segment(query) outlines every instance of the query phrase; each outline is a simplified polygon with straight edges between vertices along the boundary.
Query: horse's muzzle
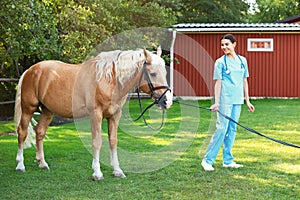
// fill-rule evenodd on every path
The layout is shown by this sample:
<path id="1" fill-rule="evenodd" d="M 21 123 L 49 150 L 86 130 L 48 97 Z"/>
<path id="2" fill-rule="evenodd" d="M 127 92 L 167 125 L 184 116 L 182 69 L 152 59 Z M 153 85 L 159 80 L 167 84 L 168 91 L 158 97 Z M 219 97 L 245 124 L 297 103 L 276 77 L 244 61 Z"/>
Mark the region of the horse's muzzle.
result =
<path id="1" fill-rule="evenodd" d="M 170 90 L 168 88 L 168 90 L 164 92 L 160 98 L 155 99 L 156 103 L 158 106 L 159 107 L 162 109 L 169 109 L 171 106 L 173 102 L 172 99 L 173 98 Z"/>

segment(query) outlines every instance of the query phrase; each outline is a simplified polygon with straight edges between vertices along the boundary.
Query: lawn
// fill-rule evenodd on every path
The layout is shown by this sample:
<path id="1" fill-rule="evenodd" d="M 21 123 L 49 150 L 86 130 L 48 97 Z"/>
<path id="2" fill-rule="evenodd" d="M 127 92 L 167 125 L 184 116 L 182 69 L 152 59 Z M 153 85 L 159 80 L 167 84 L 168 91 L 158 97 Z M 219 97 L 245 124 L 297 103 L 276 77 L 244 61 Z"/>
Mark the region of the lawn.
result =
<path id="1" fill-rule="evenodd" d="M 26 173 L 16 172 L 15 158 L 17 151 L 17 138 L 13 135 L 0 136 L 0 199 L 146 199 L 296 199 L 300 199 L 300 149 L 285 146 L 258 136 L 239 127 L 233 151 L 236 161 L 244 165 L 242 169 L 228 169 L 222 167 L 221 152 L 214 165 L 216 171 L 210 172 L 204 172 L 201 166 L 201 160 L 214 129 L 216 116 L 211 112 L 177 104 L 167 111 L 165 124 L 161 130 L 153 130 L 145 126 L 141 120 L 135 123 L 127 119 L 137 117 L 139 113 L 138 102 L 132 99 L 125 107 L 119 130 L 119 152 L 120 164 L 127 177 L 123 179 L 114 178 L 111 176 L 112 170 L 109 166 L 108 144 L 104 140 L 101 155 L 101 169 L 106 179 L 96 182 L 92 181 L 92 160 L 88 120 L 84 120 L 73 123 L 48 127 L 48 139 L 44 142 L 45 156 L 50 168 L 49 172 L 39 169 L 35 160 L 35 147 L 24 150 Z M 248 113 L 245 105 L 239 122 L 271 137 L 295 144 L 300 145 L 300 125 L 299 121 L 300 99 L 291 99 L 287 100 L 277 99 L 252 100 L 256 108 L 255 113 Z M 161 125 L 161 112 L 156 109 L 151 109 L 146 116 L 148 123 L 155 128 Z M 0 133 L 13 131 L 13 122 L 0 122 Z M 211 101 L 183 101 L 191 104 L 209 107 Z M 103 122 L 103 138 L 107 139 L 107 126 Z"/>

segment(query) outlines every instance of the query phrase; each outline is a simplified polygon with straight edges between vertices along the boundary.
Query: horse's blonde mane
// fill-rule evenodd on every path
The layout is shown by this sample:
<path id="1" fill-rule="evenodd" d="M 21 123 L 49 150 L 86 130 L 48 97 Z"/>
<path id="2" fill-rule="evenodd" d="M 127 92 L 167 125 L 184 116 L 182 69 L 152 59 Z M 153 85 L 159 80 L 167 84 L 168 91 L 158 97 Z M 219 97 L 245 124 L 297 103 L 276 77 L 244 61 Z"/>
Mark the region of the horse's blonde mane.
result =
<path id="1" fill-rule="evenodd" d="M 105 52 L 100 53 L 95 59 L 96 59 L 96 71 L 97 75 L 96 76 L 98 82 L 103 76 L 110 81 L 112 80 L 113 76 L 113 71 L 114 69 L 116 73 L 116 77 L 121 85 L 122 86 L 128 80 L 133 76 L 136 71 L 136 69 L 141 69 L 141 67 L 143 63 L 146 59 L 143 50 L 132 51 L 132 50 L 128 51 L 124 51 L 116 50 L 115 51 Z"/>

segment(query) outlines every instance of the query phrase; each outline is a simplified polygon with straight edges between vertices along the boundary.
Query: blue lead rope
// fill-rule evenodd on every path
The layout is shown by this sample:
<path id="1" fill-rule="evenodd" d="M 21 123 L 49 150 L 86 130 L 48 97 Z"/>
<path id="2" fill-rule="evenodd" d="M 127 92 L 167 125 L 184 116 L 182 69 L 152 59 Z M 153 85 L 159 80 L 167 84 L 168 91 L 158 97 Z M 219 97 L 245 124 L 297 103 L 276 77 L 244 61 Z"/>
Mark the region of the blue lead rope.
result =
<path id="1" fill-rule="evenodd" d="M 239 123 L 228 116 L 224 114 L 219 111 L 218 112 L 218 113 L 227 119 L 233 122 L 243 128 L 250 132 L 254 133 L 258 135 L 266 138 L 275 142 L 288 146 L 296 148 L 300 148 L 300 146 L 289 143 L 276 139 L 273 138 L 265 135 L 253 129 Z M 189 104 L 177 101 L 178 100 L 174 100 L 173 102 L 184 105 L 197 108 L 211 111 L 211 109 L 207 107 L 199 106 L 193 104 Z"/>

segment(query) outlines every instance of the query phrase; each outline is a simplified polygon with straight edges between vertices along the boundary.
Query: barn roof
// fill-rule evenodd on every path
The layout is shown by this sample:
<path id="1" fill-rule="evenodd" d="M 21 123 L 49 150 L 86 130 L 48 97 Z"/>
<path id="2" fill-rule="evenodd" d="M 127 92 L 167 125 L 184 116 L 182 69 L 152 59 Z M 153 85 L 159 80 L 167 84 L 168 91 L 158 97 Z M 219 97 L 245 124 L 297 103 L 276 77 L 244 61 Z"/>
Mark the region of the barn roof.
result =
<path id="1" fill-rule="evenodd" d="M 299 24 L 300 22 L 300 15 L 295 15 L 297 16 L 294 16 L 281 20 L 276 21 L 275 23 L 294 23 Z"/>
<path id="2" fill-rule="evenodd" d="M 179 32 L 299 32 L 300 30 L 300 24 L 284 23 L 180 23 L 182 24 L 177 24 L 173 26 L 173 30 L 174 29 Z"/>

